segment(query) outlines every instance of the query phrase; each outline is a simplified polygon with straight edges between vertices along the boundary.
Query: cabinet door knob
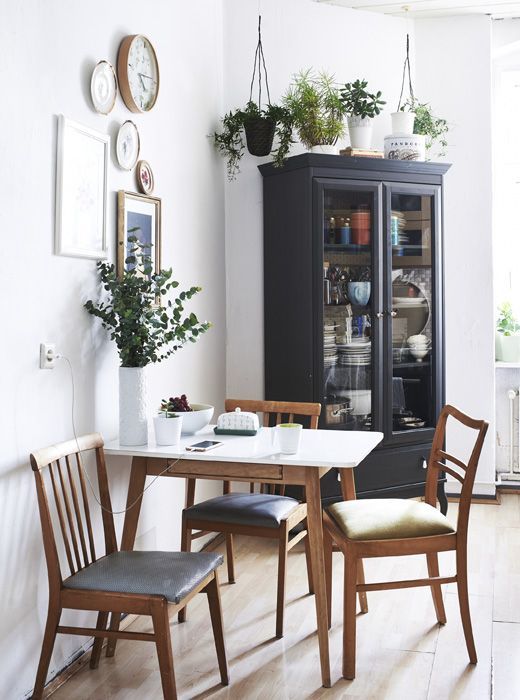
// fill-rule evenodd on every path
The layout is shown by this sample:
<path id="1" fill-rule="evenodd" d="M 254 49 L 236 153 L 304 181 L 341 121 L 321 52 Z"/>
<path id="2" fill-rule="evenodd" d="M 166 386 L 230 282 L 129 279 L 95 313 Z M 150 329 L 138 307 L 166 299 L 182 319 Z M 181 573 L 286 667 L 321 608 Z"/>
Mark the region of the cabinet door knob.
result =
<path id="1" fill-rule="evenodd" d="M 376 318 L 380 319 L 384 317 L 384 312 L 383 312 L 380 311 L 375 314 L 376 316 Z"/>
<path id="2" fill-rule="evenodd" d="M 392 318 L 397 316 L 397 311 L 393 309 L 389 312 L 389 314 Z"/>

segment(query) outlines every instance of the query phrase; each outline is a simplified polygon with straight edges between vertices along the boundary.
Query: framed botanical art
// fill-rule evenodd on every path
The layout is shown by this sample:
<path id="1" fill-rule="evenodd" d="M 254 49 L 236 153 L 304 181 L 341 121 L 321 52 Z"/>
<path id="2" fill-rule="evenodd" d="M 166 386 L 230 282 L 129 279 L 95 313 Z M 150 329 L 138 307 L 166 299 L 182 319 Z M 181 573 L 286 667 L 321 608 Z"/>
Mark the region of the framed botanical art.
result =
<path id="1" fill-rule="evenodd" d="M 106 226 L 107 206 L 107 178 L 109 154 L 109 136 L 66 118 L 60 114 L 58 124 L 55 235 L 55 254 L 60 255 L 98 259 L 107 258 Z"/>
<path id="2" fill-rule="evenodd" d="M 161 199 L 125 191 L 118 191 L 118 235 L 117 258 L 117 274 L 121 276 L 125 268 L 125 261 L 132 246 L 128 241 L 128 236 L 136 236 L 139 241 L 151 246 L 150 252 L 153 262 L 153 273 L 158 272 L 161 268 Z"/>

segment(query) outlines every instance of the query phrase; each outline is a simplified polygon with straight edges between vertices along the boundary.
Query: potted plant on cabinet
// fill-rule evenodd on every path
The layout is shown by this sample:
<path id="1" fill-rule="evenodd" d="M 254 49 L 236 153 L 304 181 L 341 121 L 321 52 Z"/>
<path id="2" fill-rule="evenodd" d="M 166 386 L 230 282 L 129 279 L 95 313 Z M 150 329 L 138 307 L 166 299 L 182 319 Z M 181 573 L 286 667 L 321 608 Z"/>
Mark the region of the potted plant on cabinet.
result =
<path id="1" fill-rule="evenodd" d="M 341 101 L 348 116 L 348 125 L 351 144 L 351 148 L 370 149 L 372 136 L 372 119 L 379 114 L 386 101 L 381 99 L 382 95 L 381 90 L 371 94 L 367 89 L 368 85 L 367 80 L 357 80 L 351 83 L 346 83 L 344 87 L 341 91 Z"/>
<path id="2" fill-rule="evenodd" d="M 341 100 L 338 89 L 334 81 L 334 77 L 324 72 L 314 74 L 310 68 L 294 76 L 293 82 L 283 99 L 283 104 L 289 112 L 292 118 L 293 124 L 303 145 L 313 152 L 332 153 L 337 153 L 336 143 L 345 133 L 344 117 L 346 112 Z"/>
<path id="3" fill-rule="evenodd" d="M 499 314 L 496 329 L 496 359 L 505 362 L 520 362 L 520 325 L 514 315 L 510 302 L 505 302 L 498 308 Z"/>
<path id="4" fill-rule="evenodd" d="M 215 132 L 213 137 L 216 148 L 227 159 L 227 171 L 229 181 L 234 180 L 239 171 L 240 161 L 247 143 L 248 152 L 256 156 L 265 156 L 272 153 L 275 164 L 279 166 L 283 165 L 289 151 L 292 140 L 292 121 L 290 113 L 283 107 L 269 103 L 265 109 L 260 108 L 251 98 L 243 109 L 239 108 L 226 114 L 221 121 L 221 132 Z M 278 142 L 277 147 L 273 150 L 275 136 Z M 246 139 L 244 144 L 244 134 Z"/>
<path id="5" fill-rule="evenodd" d="M 89 300 L 84 304 L 87 311 L 101 320 L 102 326 L 108 330 L 117 347 L 121 364 L 119 374 L 120 443 L 127 445 L 146 444 L 147 438 L 145 367 L 151 363 L 160 362 L 173 354 L 184 346 L 187 341 L 195 342 L 200 334 L 208 330 L 211 324 L 199 321 L 196 315 L 192 313 L 183 317 L 184 304 L 200 291 L 200 286 L 181 291 L 175 299 L 168 298 L 169 293 L 178 287 L 179 283 L 172 279 L 172 269 L 166 269 L 153 273 L 150 245 L 141 243 L 135 235 L 130 235 L 127 240 L 133 245 L 125 262 L 125 270 L 119 278 L 114 265 L 103 260 L 97 263 L 101 285 L 106 293 L 105 297 L 98 301 Z M 131 229 L 128 233 L 135 234 L 137 229 Z"/>

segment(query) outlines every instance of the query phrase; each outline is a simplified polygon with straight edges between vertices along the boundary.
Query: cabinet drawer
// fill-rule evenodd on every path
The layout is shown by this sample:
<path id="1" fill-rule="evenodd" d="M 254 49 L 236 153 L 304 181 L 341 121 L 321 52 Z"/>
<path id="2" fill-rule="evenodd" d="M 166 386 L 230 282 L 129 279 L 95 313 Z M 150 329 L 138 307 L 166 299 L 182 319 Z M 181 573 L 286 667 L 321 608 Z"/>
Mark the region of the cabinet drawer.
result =
<path id="1" fill-rule="evenodd" d="M 424 483 L 426 478 L 425 462 L 427 461 L 431 448 L 431 443 L 421 445 L 377 450 L 371 453 L 354 471 L 355 480 L 357 493 L 413 484 Z"/>

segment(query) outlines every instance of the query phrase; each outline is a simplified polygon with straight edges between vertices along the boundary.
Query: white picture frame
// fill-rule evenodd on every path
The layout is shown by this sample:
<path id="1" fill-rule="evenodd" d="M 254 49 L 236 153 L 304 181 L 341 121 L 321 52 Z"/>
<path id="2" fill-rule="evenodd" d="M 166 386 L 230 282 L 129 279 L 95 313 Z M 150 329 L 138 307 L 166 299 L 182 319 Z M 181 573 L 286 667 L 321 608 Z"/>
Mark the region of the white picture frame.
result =
<path id="1" fill-rule="evenodd" d="M 107 224 L 108 174 L 108 166 L 110 147 L 110 136 L 102 133 L 67 118 L 59 114 L 58 125 L 56 184 L 55 247 L 55 255 L 96 259 L 106 259 L 108 254 L 106 228 Z"/>

